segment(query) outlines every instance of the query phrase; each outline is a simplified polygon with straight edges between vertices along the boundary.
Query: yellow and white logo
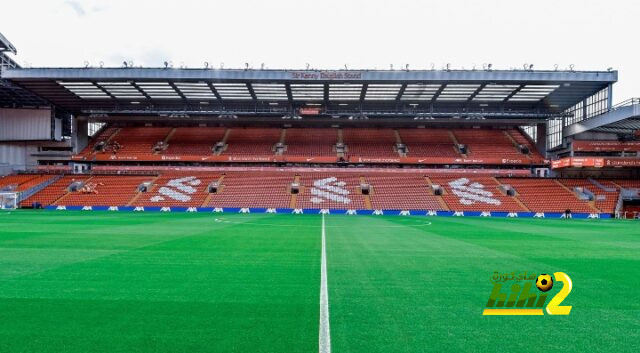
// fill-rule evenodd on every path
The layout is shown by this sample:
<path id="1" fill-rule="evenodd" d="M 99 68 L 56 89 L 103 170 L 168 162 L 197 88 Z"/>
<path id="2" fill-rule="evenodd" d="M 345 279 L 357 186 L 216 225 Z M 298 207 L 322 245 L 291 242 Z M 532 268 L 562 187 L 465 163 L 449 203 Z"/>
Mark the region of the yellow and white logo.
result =
<path id="1" fill-rule="evenodd" d="M 544 315 L 543 307 L 549 315 L 569 315 L 573 306 L 560 306 L 572 290 L 572 282 L 569 276 L 562 272 L 555 272 L 552 276 L 548 274 L 529 274 L 526 271 L 522 273 L 516 274 L 516 272 L 499 274 L 496 270 L 490 279 L 494 286 L 482 315 Z M 556 282 L 560 282 L 564 285 L 559 292 L 552 297 L 550 302 L 544 307 L 550 290 L 556 285 Z M 506 293 L 502 293 L 502 287 L 511 281 L 515 282 L 510 287 L 510 291 Z M 536 287 L 540 292 L 539 294 L 532 290 L 534 282 Z"/>

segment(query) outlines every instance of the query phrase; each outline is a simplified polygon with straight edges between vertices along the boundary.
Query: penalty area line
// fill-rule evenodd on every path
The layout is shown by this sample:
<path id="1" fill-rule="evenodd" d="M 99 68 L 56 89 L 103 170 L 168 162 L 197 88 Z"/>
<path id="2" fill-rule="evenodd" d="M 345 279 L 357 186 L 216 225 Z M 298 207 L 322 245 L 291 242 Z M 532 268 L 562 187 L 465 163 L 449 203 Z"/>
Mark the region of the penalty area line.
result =
<path id="1" fill-rule="evenodd" d="M 326 257 L 326 241 L 325 218 L 324 214 L 322 215 L 321 246 L 321 274 L 320 297 L 320 313 L 319 336 L 319 353 L 330 353 L 331 351 L 329 315 L 329 304 L 327 280 Z"/>

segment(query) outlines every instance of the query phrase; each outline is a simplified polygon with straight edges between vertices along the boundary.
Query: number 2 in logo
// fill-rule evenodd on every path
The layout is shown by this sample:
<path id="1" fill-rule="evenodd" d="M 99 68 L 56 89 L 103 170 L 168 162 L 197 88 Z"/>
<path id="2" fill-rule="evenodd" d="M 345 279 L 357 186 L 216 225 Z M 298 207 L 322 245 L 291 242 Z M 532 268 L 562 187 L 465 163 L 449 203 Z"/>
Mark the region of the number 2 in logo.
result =
<path id="1" fill-rule="evenodd" d="M 559 304 L 568 296 L 572 289 L 572 282 L 569 276 L 562 272 L 555 272 L 554 274 L 555 280 L 564 283 L 563 288 L 552 299 L 546 308 L 547 313 L 551 315 L 569 315 L 569 314 L 573 306 L 560 306 Z"/>

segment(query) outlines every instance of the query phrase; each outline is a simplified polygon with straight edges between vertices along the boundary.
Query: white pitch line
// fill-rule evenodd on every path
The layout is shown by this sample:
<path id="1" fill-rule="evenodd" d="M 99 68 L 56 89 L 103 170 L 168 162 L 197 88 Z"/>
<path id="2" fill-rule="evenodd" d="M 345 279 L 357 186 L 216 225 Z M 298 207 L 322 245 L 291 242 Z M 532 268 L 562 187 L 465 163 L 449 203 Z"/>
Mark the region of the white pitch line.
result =
<path id="1" fill-rule="evenodd" d="M 322 218 L 322 228 L 321 235 L 322 233 L 321 250 L 321 274 L 320 297 L 320 314 L 319 337 L 319 353 L 330 353 L 331 351 L 330 331 L 329 318 L 329 300 L 328 295 L 327 274 L 326 263 L 325 218 L 323 213 Z"/>

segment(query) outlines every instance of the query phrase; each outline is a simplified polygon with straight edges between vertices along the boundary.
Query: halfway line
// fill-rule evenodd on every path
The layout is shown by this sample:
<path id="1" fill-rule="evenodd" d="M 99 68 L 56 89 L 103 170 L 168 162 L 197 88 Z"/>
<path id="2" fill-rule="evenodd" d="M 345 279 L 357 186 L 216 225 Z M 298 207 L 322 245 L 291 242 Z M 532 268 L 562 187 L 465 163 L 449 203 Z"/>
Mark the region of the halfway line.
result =
<path id="1" fill-rule="evenodd" d="M 319 353 L 331 353 L 329 316 L 329 305 L 327 280 L 326 257 L 325 232 L 325 218 L 323 213 L 322 218 L 322 228 L 321 235 L 322 233 L 321 258 L 321 275 L 320 298 L 320 314 L 319 337 Z"/>

